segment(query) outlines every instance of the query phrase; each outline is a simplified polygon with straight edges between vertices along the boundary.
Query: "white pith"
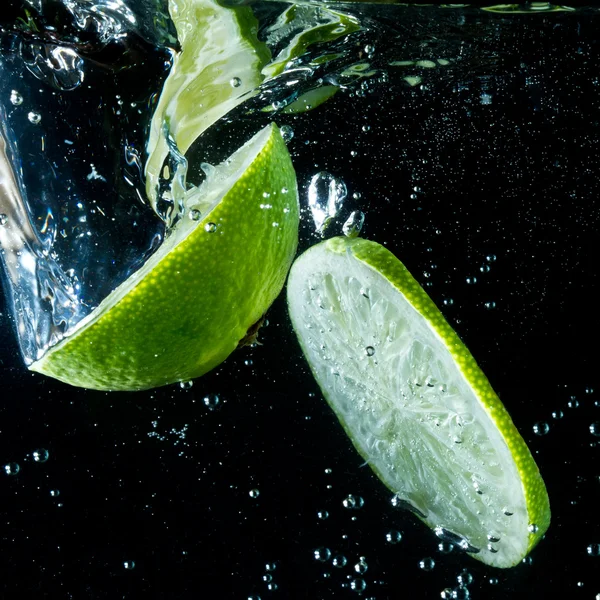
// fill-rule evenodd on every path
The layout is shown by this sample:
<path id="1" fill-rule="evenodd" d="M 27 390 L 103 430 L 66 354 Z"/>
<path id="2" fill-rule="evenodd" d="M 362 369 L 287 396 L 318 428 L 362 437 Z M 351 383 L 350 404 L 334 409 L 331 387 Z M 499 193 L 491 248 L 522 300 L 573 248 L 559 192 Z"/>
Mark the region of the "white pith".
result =
<path id="1" fill-rule="evenodd" d="M 288 283 L 288 303 L 293 324 L 311 368 L 325 395 L 359 451 L 390 489 L 424 515 L 424 520 L 440 535 L 451 531 L 480 552 L 476 557 L 494 566 L 509 566 L 525 555 L 528 542 L 528 520 L 523 487 L 515 462 L 503 437 L 435 330 L 391 283 L 375 270 L 352 255 L 334 253 L 322 244 L 311 249 L 295 262 Z"/>

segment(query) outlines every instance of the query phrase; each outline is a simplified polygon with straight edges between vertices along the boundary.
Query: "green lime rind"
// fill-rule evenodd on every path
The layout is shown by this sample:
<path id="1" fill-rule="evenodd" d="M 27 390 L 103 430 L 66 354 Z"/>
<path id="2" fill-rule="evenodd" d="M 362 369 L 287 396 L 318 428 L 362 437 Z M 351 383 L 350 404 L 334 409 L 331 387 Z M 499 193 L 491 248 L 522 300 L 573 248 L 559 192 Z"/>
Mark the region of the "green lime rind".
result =
<path id="1" fill-rule="evenodd" d="M 259 320 L 280 292 L 297 247 L 299 214 L 295 174 L 289 154 L 277 127 L 273 125 L 263 147 L 241 176 L 190 234 L 158 261 L 156 265 L 138 281 L 135 274 L 110 295 L 92 314 L 93 318 L 51 350 L 29 368 L 75 386 L 103 390 L 141 390 L 195 378 L 216 367 L 234 350 L 252 325 Z"/>
<path id="2" fill-rule="evenodd" d="M 327 251 L 340 255 L 349 255 L 361 263 L 377 277 L 382 277 L 398 291 L 438 336 L 450 354 L 456 366 L 497 430 L 500 437 L 505 443 L 519 479 L 515 484 L 521 487 L 529 527 L 525 530 L 514 531 L 514 535 L 521 536 L 524 554 L 502 557 L 486 553 L 474 554 L 474 558 L 495 566 L 508 567 L 516 565 L 540 540 L 548 528 L 550 521 L 550 506 L 545 486 L 533 457 L 514 425 L 509 415 L 471 354 L 430 298 L 399 260 L 390 252 L 379 244 L 359 238 L 334 238 L 322 243 Z M 384 473 L 380 472 L 347 423 L 343 414 L 337 411 L 337 403 L 330 397 L 331 391 L 320 381 L 318 367 L 309 360 L 309 364 L 327 399 L 356 448 L 383 482 L 395 492 Z M 295 328 L 302 324 L 294 320 L 298 309 L 297 299 L 291 305 L 290 288 L 292 284 L 288 284 L 288 298 Z M 307 359 L 314 351 L 307 346 L 303 335 L 298 335 L 299 340 Z M 316 273 L 319 268 L 315 254 L 313 260 L 306 259 L 304 269 L 314 269 Z M 290 281 L 294 280 L 294 264 Z M 296 296 L 299 289 L 294 282 Z M 432 526 L 426 519 L 421 520 Z"/>

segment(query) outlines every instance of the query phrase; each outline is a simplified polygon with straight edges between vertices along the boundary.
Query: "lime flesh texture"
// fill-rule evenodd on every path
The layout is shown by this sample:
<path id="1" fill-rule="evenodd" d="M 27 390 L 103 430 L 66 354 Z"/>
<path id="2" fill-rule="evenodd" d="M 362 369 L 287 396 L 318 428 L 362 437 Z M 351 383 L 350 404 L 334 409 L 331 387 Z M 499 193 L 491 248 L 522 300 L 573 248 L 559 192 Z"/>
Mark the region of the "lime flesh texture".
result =
<path id="1" fill-rule="evenodd" d="M 142 390 L 198 377 L 218 365 L 235 349 L 250 327 L 260 319 L 280 292 L 297 247 L 299 210 L 295 174 L 286 146 L 277 127 L 271 124 L 240 149 L 199 188 L 191 190 L 186 201 L 194 216 L 202 215 L 200 221 L 185 218 L 143 267 L 109 295 L 74 332 L 50 350 L 29 368 L 76 386 L 104 390 Z"/>
<path id="2" fill-rule="evenodd" d="M 398 259 L 383 246 L 363 239 L 334 238 L 310 248 L 293 264 L 288 282 L 288 304 L 294 329 L 312 371 L 325 396 L 360 454 L 403 504 L 407 503 L 441 538 L 452 541 L 488 565 L 508 568 L 519 563 L 541 538 L 550 522 L 549 500 L 541 475 L 526 445 L 497 395 L 463 343 L 431 300 Z"/>

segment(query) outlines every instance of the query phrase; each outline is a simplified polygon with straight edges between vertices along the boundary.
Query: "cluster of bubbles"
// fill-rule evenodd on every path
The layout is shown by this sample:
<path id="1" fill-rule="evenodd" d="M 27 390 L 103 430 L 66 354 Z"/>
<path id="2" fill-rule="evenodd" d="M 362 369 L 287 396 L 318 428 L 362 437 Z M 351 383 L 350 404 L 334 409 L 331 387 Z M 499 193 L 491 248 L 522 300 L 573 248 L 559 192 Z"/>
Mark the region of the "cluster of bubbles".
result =
<path id="1" fill-rule="evenodd" d="M 534 434 L 541 436 L 547 435 L 552 430 L 548 421 L 538 421 L 532 427 Z M 594 421 L 588 427 L 590 434 L 595 437 L 600 437 L 600 422 Z M 580 404 L 579 401 L 575 395 L 571 395 L 566 404 L 566 408 L 571 409 L 579 408 Z M 551 414 L 552 420 L 558 421 L 564 418 L 564 411 L 560 409 L 555 409 Z M 585 387 L 585 394 L 589 396 L 594 393 L 594 389 L 591 387 Z M 600 405 L 600 401 L 595 401 L 596 406 Z"/>
<path id="2" fill-rule="evenodd" d="M 49 459 L 50 455 L 49 451 L 44 448 L 34 449 L 29 455 L 25 456 L 25 461 L 31 460 L 36 463 L 45 463 Z M 4 464 L 2 468 L 5 474 L 9 476 L 15 476 L 20 472 L 21 468 L 20 464 L 16 462 L 11 461 Z"/>

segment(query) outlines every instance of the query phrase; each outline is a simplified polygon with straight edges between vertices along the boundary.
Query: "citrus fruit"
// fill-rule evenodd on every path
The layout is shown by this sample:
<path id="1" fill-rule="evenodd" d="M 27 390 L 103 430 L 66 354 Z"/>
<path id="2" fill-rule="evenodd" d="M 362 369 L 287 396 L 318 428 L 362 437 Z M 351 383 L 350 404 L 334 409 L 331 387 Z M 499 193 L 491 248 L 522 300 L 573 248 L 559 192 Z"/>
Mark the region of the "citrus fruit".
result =
<path id="1" fill-rule="evenodd" d="M 218 365 L 234 350 L 250 328 L 260 319 L 281 290 L 296 249 L 298 234 L 298 204 L 295 173 L 286 147 L 278 128 L 273 124 L 263 129 L 215 170 L 200 187 L 187 190 L 185 200 L 188 212 L 145 265 L 118 287 L 64 339 L 31 365 L 31 369 L 73 385 L 102 390 L 141 390 L 197 377 Z"/>
<path id="2" fill-rule="evenodd" d="M 409 507 L 442 538 L 470 552 L 482 562 L 498 567 L 510 567 L 520 562 L 545 533 L 550 521 L 549 501 L 540 473 L 523 439 L 474 358 L 422 288 L 393 254 L 379 244 L 362 239 L 334 238 L 314 246 L 293 263 L 288 282 L 288 302 L 292 323 L 311 369 L 324 394 L 359 453 L 394 494 L 397 504 Z"/>

